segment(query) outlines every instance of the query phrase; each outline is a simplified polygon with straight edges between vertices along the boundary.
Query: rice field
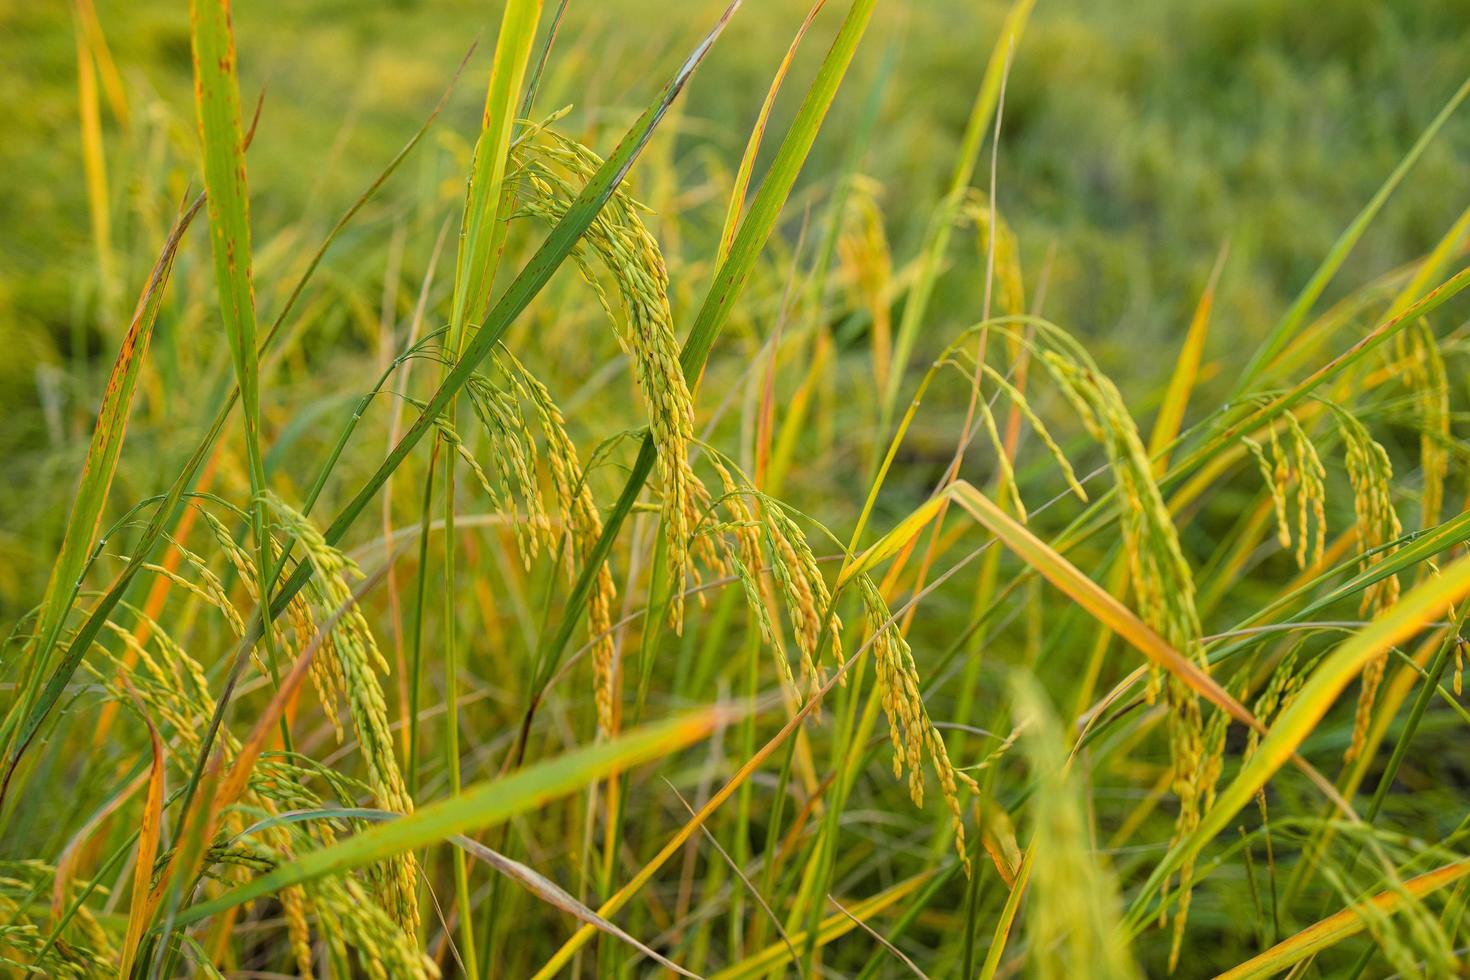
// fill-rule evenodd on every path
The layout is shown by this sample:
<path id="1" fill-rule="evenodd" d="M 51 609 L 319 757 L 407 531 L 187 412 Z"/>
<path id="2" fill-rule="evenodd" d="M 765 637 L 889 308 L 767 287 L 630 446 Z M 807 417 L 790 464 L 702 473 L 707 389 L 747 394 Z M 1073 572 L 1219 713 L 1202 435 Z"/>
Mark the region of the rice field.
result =
<path id="1" fill-rule="evenodd" d="M 1446 977 L 1468 969 L 1470 784 L 1462 678 L 1470 568 L 1464 369 L 1470 349 L 1464 14 L 1454 3 L 1166 2 L 689 2 L 522 0 L 367 5 L 74 2 L 0 7 L 0 94 L 12 122 L 0 200 L 0 450 L 0 965 L 6 975 L 98 977 Z"/>

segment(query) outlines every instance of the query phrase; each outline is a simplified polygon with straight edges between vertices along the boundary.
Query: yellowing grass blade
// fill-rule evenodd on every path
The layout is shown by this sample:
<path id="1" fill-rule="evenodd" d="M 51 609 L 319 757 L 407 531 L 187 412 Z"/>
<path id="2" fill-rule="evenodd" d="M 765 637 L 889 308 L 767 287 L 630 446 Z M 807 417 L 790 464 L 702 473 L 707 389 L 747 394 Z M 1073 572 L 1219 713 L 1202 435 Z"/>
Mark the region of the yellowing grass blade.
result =
<path id="1" fill-rule="evenodd" d="M 96 535 L 116 469 L 137 384 L 176 252 L 183 233 L 203 202 L 198 200 L 177 221 L 159 256 L 140 297 L 129 328 L 122 341 L 107 382 L 78 485 L 74 493 L 60 549 L 44 593 L 37 629 L 37 638 L 22 695 L 14 700 L 0 741 L 11 745 L 4 780 L 6 788 L 24 744 L 31 738 L 50 704 L 62 694 L 59 684 L 50 702 L 33 711 L 17 734 L 22 711 L 34 707 L 35 693 L 75 598 Z"/>
<path id="2" fill-rule="evenodd" d="M 90 53 L 95 60 L 102 89 L 106 96 L 111 110 L 119 125 L 125 129 L 128 125 L 130 114 L 123 83 L 95 10 L 92 0 L 76 0 L 76 15 Z"/>
<path id="3" fill-rule="evenodd" d="M 870 570 L 883 561 L 899 552 L 923 530 L 944 508 L 952 495 L 946 492 L 935 495 L 902 520 L 842 570 L 835 586 L 839 590 L 857 576 Z"/>
<path id="4" fill-rule="evenodd" d="M 1347 908 L 1317 922 L 1253 958 L 1219 975 L 1216 980 L 1246 980 L 1271 976 L 1284 970 L 1312 955 L 1362 931 L 1366 927 L 1363 914 L 1352 908 Z M 1463 859 L 1405 881 L 1400 888 L 1382 891 L 1369 900 L 1379 914 L 1390 915 L 1400 910 L 1409 899 L 1415 900 L 1470 875 L 1470 859 Z"/>
<path id="5" fill-rule="evenodd" d="M 956 503 L 1027 563 L 1109 629 L 1129 642 L 1153 663 L 1178 677 L 1194 690 L 1245 724 L 1253 723 L 1249 712 L 1194 663 L 1186 658 L 1119 601 L 1086 576 L 1069 561 L 1030 532 L 967 481 L 961 480 L 952 485 L 951 492 Z"/>
<path id="6" fill-rule="evenodd" d="M 995 926 L 990 947 L 980 973 L 981 980 L 991 980 L 995 975 L 1008 942 L 1025 888 L 1035 861 L 1037 845 L 1034 839 L 1024 854 L 1016 880 L 1010 889 Z"/>
<path id="7" fill-rule="evenodd" d="M 1297 747 L 1309 737 L 1349 683 L 1359 675 L 1366 664 L 1442 617 L 1446 606 L 1470 594 L 1470 557 L 1463 557 L 1445 567 L 1439 575 L 1424 580 L 1385 613 L 1326 656 L 1275 721 L 1254 754 L 1206 812 L 1194 834 L 1177 844 L 1156 868 L 1135 903 L 1135 911 L 1188 855 L 1195 854 L 1245 806 L 1287 760 L 1294 759 Z"/>
<path id="8" fill-rule="evenodd" d="M 531 811 L 606 776 L 612 769 L 624 770 L 668 755 L 707 736 L 714 729 L 739 717 L 726 709 L 706 709 L 629 732 L 613 740 L 584 747 L 500 779 L 489 780 L 464 789 L 460 795 L 425 806 L 413 814 L 371 828 L 328 847 L 309 852 L 218 897 L 180 911 L 176 923 L 186 925 L 292 885 L 343 872 L 447 840 L 456 835 L 500 824 L 516 815 Z"/>
<path id="9" fill-rule="evenodd" d="M 1255 716 L 1196 664 L 1181 654 L 1123 604 L 1077 569 L 1074 565 L 1016 521 L 966 481 L 957 481 L 950 489 L 956 503 L 993 533 L 998 539 L 1105 626 L 1143 653 L 1148 659 L 1241 723 L 1266 736 L 1267 730 Z M 1284 757 L 1291 760 L 1338 809 L 1351 814 L 1351 808 L 1329 781 L 1291 748 Z"/>
<path id="10" fill-rule="evenodd" d="M 151 897 L 150 884 L 162 826 L 165 768 L 163 744 L 155 726 L 135 694 L 129 689 L 148 728 L 152 756 L 148 781 L 147 796 L 142 814 L 126 932 L 120 960 L 119 976 L 128 977 L 142 937 L 154 907 Z"/>
<path id="11" fill-rule="evenodd" d="M 117 288 L 111 240 L 110 205 L 105 154 L 101 125 L 96 67 L 84 33 L 84 26 L 79 22 L 77 38 L 78 78 L 79 101 L 85 182 L 98 268 L 103 317 L 109 319 L 116 312 L 113 308 Z"/>
<path id="12" fill-rule="evenodd" d="M 1199 368 L 1210 320 L 1216 288 L 1228 253 L 1228 241 L 1222 245 L 1192 319 L 1154 425 L 1148 448 L 1149 455 L 1154 459 L 1155 475 L 1160 477 L 1168 470 L 1168 456 L 1163 452 L 1179 434 L 1187 405 L 1199 373 Z"/>

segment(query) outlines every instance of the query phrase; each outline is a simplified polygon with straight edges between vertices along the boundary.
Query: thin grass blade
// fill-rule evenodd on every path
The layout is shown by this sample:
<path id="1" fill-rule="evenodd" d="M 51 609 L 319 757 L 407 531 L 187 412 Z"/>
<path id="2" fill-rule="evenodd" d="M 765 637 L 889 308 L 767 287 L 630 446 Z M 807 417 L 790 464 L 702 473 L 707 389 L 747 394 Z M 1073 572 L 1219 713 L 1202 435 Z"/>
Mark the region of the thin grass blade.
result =
<path id="1" fill-rule="evenodd" d="M 710 708 L 634 730 L 612 740 L 580 748 L 551 760 L 528 767 L 512 775 L 466 787 L 459 796 L 427 805 L 410 815 L 371 828 L 328 847 L 305 854 L 218 897 L 180 911 L 176 921 L 180 926 L 196 922 L 232 907 L 329 874 L 337 874 L 503 822 L 577 790 L 615 770 L 624 770 L 671 754 L 706 737 L 714 729 L 739 717 L 729 710 Z"/>
<path id="2" fill-rule="evenodd" d="M 1362 913 L 1352 908 L 1346 908 L 1313 924 L 1255 957 L 1219 975 L 1216 980 L 1247 980 L 1272 976 L 1364 930 L 1367 924 Z M 1409 899 L 1419 899 L 1433 892 L 1460 881 L 1470 874 L 1470 859 L 1463 859 L 1404 881 L 1400 888 L 1385 890 L 1368 900 L 1381 915 L 1391 915 L 1404 906 Z"/>
<path id="3" fill-rule="evenodd" d="M 119 976 L 129 976 L 153 908 L 150 898 L 151 878 L 162 830 L 165 771 L 165 760 L 162 739 L 136 694 L 130 691 L 148 729 L 150 740 L 151 758 L 146 799 L 141 817 L 126 932 L 120 959 Z"/>
<path id="4" fill-rule="evenodd" d="M 1313 307 L 1383 206 L 1451 116 L 1470 93 L 1470 79 L 1467 79 L 1437 114 L 1374 195 L 1334 243 L 1327 255 L 1278 323 L 1273 328 L 1252 357 L 1234 389 L 1234 396 L 1244 393 L 1292 339 Z"/>

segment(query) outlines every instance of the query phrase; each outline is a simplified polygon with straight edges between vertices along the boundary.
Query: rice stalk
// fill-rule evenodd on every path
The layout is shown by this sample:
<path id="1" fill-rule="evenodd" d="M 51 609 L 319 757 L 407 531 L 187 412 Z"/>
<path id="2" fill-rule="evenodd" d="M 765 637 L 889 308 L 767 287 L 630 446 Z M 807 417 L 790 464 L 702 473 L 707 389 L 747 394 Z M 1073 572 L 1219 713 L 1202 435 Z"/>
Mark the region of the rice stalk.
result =
<path id="1" fill-rule="evenodd" d="M 563 555 L 567 575 L 574 578 L 577 566 L 588 561 L 604 526 L 562 412 L 547 389 L 511 352 L 503 350 L 500 357 L 505 376 L 526 401 L 530 402 L 545 441 L 547 463 L 563 528 L 557 543 Z M 594 588 L 587 604 L 587 630 L 593 646 L 591 654 L 595 677 L 594 686 L 599 730 L 604 736 L 613 732 L 615 681 L 615 646 L 612 631 L 612 617 L 616 590 L 609 563 L 605 559 L 597 563 Z"/>

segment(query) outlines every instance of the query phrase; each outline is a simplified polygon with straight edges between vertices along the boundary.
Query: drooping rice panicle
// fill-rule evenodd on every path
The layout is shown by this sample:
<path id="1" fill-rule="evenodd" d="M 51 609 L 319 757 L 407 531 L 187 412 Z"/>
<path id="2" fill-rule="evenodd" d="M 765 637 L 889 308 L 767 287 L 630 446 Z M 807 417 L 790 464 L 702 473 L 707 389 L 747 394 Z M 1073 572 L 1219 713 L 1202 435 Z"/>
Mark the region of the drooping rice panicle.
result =
<path id="1" fill-rule="evenodd" d="M 1273 503 L 1279 545 L 1285 550 L 1293 547 L 1293 530 L 1288 502 L 1294 487 L 1296 498 L 1295 549 L 1293 554 L 1298 567 L 1304 569 L 1315 566 L 1321 560 L 1326 545 L 1326 469 L 1312 440 L 1296 417 L 1288 412 L 1284 417 L 1280 432 L 1275 425 L 1269 429 L 1270 452 L 1249 436 L 1242 436 L 1241 440 L 1255 460 Z"/>
<path id="2" fill-rule="evenodd" d="M 362 574 L 355 564 L 341 552 L 327 544 L 316 525 L 272 494 L 267 501 L 284 531 L 294 536 L 316 573 L 312 583 L 320 596 L 319 623 L 336 616 L 330 642 L 315 656 L 313 664 L 327 660 L 336 668 L 324 676 L 324 683 L 337 686 L 337 694 L 346 701 L 374 794 L 380 807 L 402 814 L 413 813 L 413 802 L 406 789 L 389 726 L 386 703 L 379 675 L 388 673 L 389 668 L 346 580 Z M 418 926 L 417 867 L 411 853 L 391 860 L 384 880 L 388 908 L 407 933 L 413 934 Z"/>
<path id="3" fill-rule="evenodd" d="M 569 577 L 575 575 L 575 566 L 587 559 L 602 532 L 602 521 L 563 415 L 547 388 L 508 351 L 501 351 L 504 373 L 531 404 L 545 441 L 548 467 L 564 528 L 559 542 Z M 604 733 L 612 731 L 615 687 L 615 646 L 612 630 L 613 603 L 617 595 L 610 567 L 605 559 L 599 565 L 587 606 L 587 628 L 592 645 L 591 658 L 594 666 L 598 729 Z"/>
<path id="4" fill-rule="evenodd" d="M 1340 408 L 1334 410 L 1344 448 L 1344 459 L 1353 493 L 1353 502 L 1362 568 L 1366 569 L 1390 557 L 1398 549 L 1394 542 L 1401 536 L 1402 528 L 1393 503 L 1393 469 L 1387 453 L 1353 414 Z M 1361 751 L 1371 720 L 1371 713 L 1387 661 L 1387 653 L 1374 658 L 1362 669 L 1360 692 L 1352 739 L 1344 758 L 1351 761 Z M 1364 589 L 1360 610 L 1375 616 L 1382 615 L 1398 601 L 1400 590 L 1398 573 L 1386 576 Z"/>
<path id="5" fill-rule="evenodd" d="M 1118 493 L 1119 520 L 1131 585 L 1140 617 L 1179 652 L 1207 672 L 1192 572 L 1180 547 L 1177 532 L 1153 475 L 1151 464 L 1135 424 L 1113 382 L 1092 366 L 1078 349 L 1044 349 L 1041 360 L 1108 455 Z M 1162 682 L 1167 710 L 1173 789 L 1180 802 L 1174 837 L 1176 842 L 1186 839 L 1199 825 L 1201 809 L 1220 772 L 1217 746 L 1209 743 L 1200 696 L 1172 673 Z M 1181 863 L 1178 875 L 1181 897 L 1175 925 L 1171 964 L 1177 962 L 1187 915 L 1194 868 L 1192 857 Z M 1150 696 L 1159 689 L 1159 669 L 1151 668 Z M 1069 338 L 1051 337 L 1052 344 L 1064 344 Z"/>
<path id="6" fill-rule="evenodd" d="M 930 719 L 919 690 L 919 679 L 911 648 L 894 621 L 875 584 L 866 574 L 856 577 L 870 634 L 876 681 L 882 706 L 888 720 L 895 778 L 902 778 L 907 768 L 910 797 L 916 806 L 922 806 L 924 795 L 923 759 L 927 754 L 935 769 L 943 799 L 950 814 L 956 850 L 968 874 L 971 870 L 958 792 L 961 784 L 972 791 L 977 789 L 975 781 L 966 773 L 955 769 L 951 763 L 944 741 Z"/>
<path id="7" fill-rule="evenodd" d="M 633 360 L 637 380 L 649 407 L 650 428 L 658 453 L 660 482 L 664 496 L 662 518 L 669 548 L 670 588 L 670 619 L 677 632 L 683 625 L 683 595 L 689 575 L 689 540 L 707 497 L 689 459 L 693 434 L 693 401 L 681 367 L 668 296 L 668 277 L 661 250 L 640 217 L 643 207 L 620 189 L 594 220 L 574 252 L 575 260 L 617 329 L 618 340 Z M 522 208 L 553 223 L 561 218 L 579 190 L 568 176 L 586 181 L 603 160 L 576 141 L 543 127 L 513 153 L 520 170 L 515 175 L 525 186 Z M 621 302 L 621 315 L 611 300 L 592 265 L 594 258 L 609 271 Z"/>
<path id="8" fill-rule="evenodd" d="M 1427 528 L 1439 523 L 1444 501 L 1444 488 L 1449 462 L 1448 446 L 1451 442 L 1450 393 L 1446 370 L 1438 339 L 1427 321 L 1419 318 L 1396 337 L 1397 354 L 1405 383 L 1415 395 L 1420 435 L 1419 461 L 1422 483 L 1420 494 L 1420 527 Z"/>
<path id="9" fill-rule="evenodd" d="M 805 535 L 779 504 L 769 502 L 761 509 L 774 578 L 781 590 L 792 622 L 795 644 L 800 655 L 803 685 L 812 692 L 821 684 L 822 668 L 817 662 L 824 630 L 828 636 L 835 660 L 841 664 L 841 622 L 833 606 L 830 592 Z"/>
<path id="10" fill-rule="evenodd" d="M 549 525 L 537 478 L 537 452 L 518 399 L 513 392 L 499 387 L 483 375 L 471 376 L 467 389 L 475 413 L 490 438 L 491 452 L 499 477 L 501 507 L 514 514 L 517 497 L 525 509 L 525 516 L 515 520 L 516 538 L 526 569 L 537 555 L 537 543 L 551 537 Z"/>

